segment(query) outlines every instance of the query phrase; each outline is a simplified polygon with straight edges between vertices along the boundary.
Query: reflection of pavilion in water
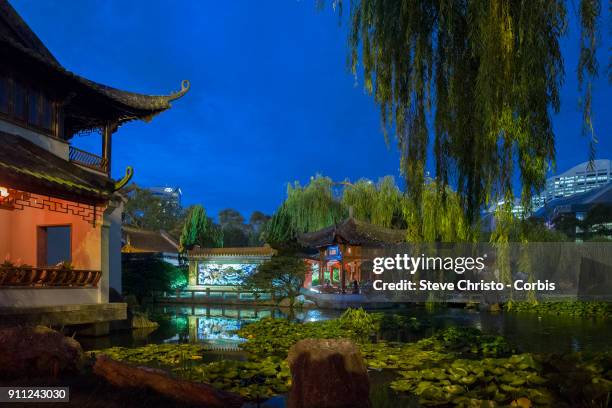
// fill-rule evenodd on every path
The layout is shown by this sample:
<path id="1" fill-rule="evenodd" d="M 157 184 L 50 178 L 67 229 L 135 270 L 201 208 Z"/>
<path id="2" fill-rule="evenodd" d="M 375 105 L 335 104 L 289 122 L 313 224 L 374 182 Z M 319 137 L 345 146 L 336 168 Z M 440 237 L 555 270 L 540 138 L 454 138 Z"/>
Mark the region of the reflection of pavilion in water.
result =
<path id="1" fill-rule="evenodd" d="M 272 317 L 277 318 L 286 316 L 285 312 L 279 309 L 267 307 L 259 308 L 252 307 L 246 308 L 229 307 L 222 305 L 191 305 L 189 306 L 165 306 L 160 312 L 166 315 L 173 315 L 178 319 L 185 319 L 188 326 L 188 331 L 189 341 L 194 342 L 206 343 L 217 346 L 233 348 L 243 341 L 235 332 L 246 324 L 265 318 Z M 335 311 L 304 310 L 295 312 L 294 316 L 298 321 L 309 322 L 338 317 L 341 312 Z"/>
<path id="2" fill-rule="evenodd" d="M 372 280 L 371 269 L 371 261 L 374 255 L 379 249 L 389 245 L 405 242 L 406 231 L 381 227 L 354 219 L 351 217 L 343 222 L 314 232 L 302 234 L 298 239 L 301 245 L 316 251 L 314 255 L 307 257 L 306 260 L 310 266 L 305 286 L 321 286 L 328 282 L 335 288 L 344 293 L 348 284 L 353 281 L 362 282 Z"/>
<path id="3" fill-rule="evenodd" d="M 189 328 L 189 336 L 192 341 L 211 343 L 217 345 L 235 345 L 243 340 L 235 332 L 240 329 L 243 325 L 268 317 L 278 317 L 281 313 L 274 309 L 249 309 L 229 308 L 222 305 L 216 306 L 194 306 L 179 308 L 181 314 L 187 314 Z"/>

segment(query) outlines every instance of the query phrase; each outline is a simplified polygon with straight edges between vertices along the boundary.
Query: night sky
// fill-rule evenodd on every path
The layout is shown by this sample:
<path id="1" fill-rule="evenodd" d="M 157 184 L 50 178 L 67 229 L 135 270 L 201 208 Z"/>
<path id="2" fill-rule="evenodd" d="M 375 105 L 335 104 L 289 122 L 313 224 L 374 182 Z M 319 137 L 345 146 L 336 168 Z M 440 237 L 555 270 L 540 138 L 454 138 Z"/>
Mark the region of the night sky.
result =
<path id="1" fill-rule="evenodd" d="M 347 69 L 346 26 L 340 26 L 337 15 L 331 9 L 317 10 L 313 0 L 242 1 L 230 2 L 221 1 L 119 0 L 9 0 L 64 67 L 92 80 L 130 91 L 154 94 L 165 94 L 179 89 L 182 78 L 191 80 L 191 91 L 150 123 L 133 123 L 122 127 L 113 138 L 113 177 L 120 178 L 128 164 L 135 168 L 134 181 L 143 186 L 181 186 L 185 204 L 202 203 L 212 216 L 225 207 L 235 208 L 248 217 L 254 209 L 272 213 L 285 197 L 287 183 L 297 180 L 305 184 L 311 176 L 320 173 L 337 180 L 366 178 L 375 179 L 388 174 L 399 176 L 399 157 L 393 140 L 388 148 L 381 133 L 378 108 L 363 90 L 361 79 L 353 77 Z M 563 171 L 588 158 L 587 139 L 580 137 L 581 115 L 578 109 L 576 71 L 578 44 L 574 2 L 569 2 L 570 33 L 563 41 L 566 70 L 561 112 L 553 118 L 557 141 L 557 170 Z M 596 84 L 593 103 L 595 124 L 600 140 L 597 158 L 612 158 L 612 91 L 602 71 Z M 99 154 L 101 141 L 93 135 L 74 140 L 77 146 Z M 611 42 L 607 23 L 599 53 L 600 66 L 606 66 Z M 609 22 L 610 18 L 604 1 L 602 21 Z"/>

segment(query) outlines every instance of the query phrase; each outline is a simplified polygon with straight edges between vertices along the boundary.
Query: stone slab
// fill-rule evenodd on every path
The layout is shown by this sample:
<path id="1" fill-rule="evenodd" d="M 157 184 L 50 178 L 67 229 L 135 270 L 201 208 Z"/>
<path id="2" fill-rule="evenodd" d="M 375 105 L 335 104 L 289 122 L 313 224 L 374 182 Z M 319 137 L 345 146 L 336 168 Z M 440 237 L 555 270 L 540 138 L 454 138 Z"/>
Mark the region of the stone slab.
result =
<path id="1" fill-rule="evenodd" d="M 50 306 L 26 307 L 0 307 L 0 326 L 17 325 L 36 325 L 57 326 L 89 324 L 114 321 L 127 319 L 127 303 L 104 303 L 102 304 L 74 304 Z"/>

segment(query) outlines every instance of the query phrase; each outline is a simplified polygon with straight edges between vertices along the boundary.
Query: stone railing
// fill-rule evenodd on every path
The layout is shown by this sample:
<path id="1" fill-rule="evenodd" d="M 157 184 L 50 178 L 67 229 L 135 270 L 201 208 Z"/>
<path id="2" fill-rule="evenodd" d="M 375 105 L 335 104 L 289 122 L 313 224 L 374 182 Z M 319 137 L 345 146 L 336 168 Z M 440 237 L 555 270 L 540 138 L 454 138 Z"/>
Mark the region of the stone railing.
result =
<path id="1" fill-rule="evenodd" d="M 101 271 L 91 270 L 63 269 L 55 267 L 41 268 L 14 266 L 0 266 L 0 288 L 7 287 L 19 287 L 40 288 L 63 287 L 90 288 L 96 288 L 101 276 Z"/>

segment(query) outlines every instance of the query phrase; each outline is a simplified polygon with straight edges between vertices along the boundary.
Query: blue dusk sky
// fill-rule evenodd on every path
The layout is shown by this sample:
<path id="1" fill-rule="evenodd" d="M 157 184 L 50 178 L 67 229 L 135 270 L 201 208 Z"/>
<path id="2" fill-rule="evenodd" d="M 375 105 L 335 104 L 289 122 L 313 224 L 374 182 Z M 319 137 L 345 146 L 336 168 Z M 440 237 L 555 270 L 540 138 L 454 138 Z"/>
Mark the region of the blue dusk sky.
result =
<path id="1" fill-rule="evenodd" d="M 352 77 L 347 68 L 346 26 L 339 25 L 338 17 L 329 6 L 320 12 L 312 0 L 241 1 L 107 0 L 9 0 L 18 12 L 65 67 L 92 80 L 130 91 L 163 95 L 179 89 L 181 79 L 191 80 L 191 91 L 150 123 L 133 123 L 123 126 L 113 137 L 113 177 L 120 178 L 128 164 L 135 168 L 134 181 L 143 186 L 181 186 L 186 204 L 202 203 L 212 216 L 225 207 L 235 208 L 248 217 L 254 209 L 272 213 L 285 197 L 287 183 L 297 180 L 305 184 L 311 176 L 320 173 L 338 180 L 366 178 L 375 179 L 388 174 L 399 176 L 399 157 L 393 141 L 387 147 L 381 132 L 378 108 L 364 91 L 361 78 Z M 561 112 L 553 118 L 557 141 L 557 171 L 563 171 L 588 158 L 588 141 L 580 136 L 581 116 L 578 107 L 576 72 L 578 41 L 574 2 L 569 2 L 570 32 L 562 41 L 566 67 L 566 79 L 563 87 Z M 612 158 L 612 90 L 602 72 L 594 90 L 594 121 L 600 141 L 597 150 L 597 158 Z M 607 24 L 602 34 L 599 58 L 602 68 L 606 65 L 611 43 Z M 76 145 L 94 152 L 100 152 L 100 139 L 94 136 L 83 136 L 74 141 Z M 611 21 L 604 1 L 602 22 Z"/>

